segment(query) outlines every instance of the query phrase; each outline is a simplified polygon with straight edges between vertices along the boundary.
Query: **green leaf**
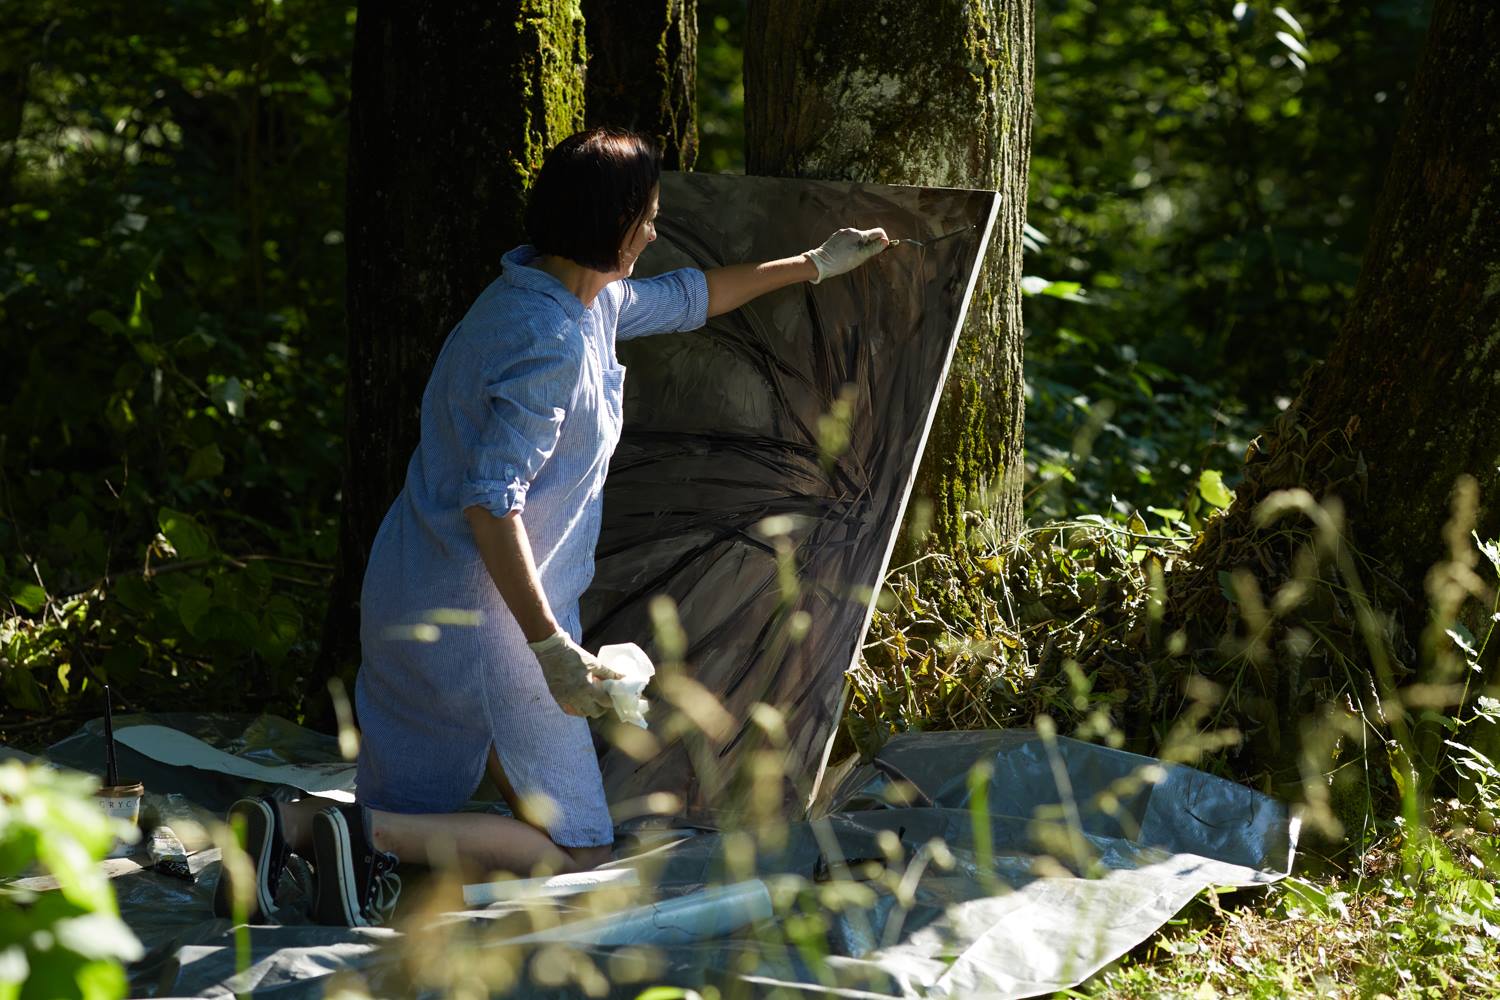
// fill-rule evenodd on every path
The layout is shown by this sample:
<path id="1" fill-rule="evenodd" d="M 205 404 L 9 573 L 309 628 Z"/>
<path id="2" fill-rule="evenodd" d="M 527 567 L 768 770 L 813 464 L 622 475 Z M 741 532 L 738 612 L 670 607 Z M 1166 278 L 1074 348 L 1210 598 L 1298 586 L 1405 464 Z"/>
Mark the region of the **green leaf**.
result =
<path id="1" fill-rule="evenodd" d="M 253 599 L 258 603 L 271 588 L 273 579 L 269 566 L 264 561 L 251 561 L 245 567 L 242 576 L 253 595 Z"/>
<path id="2" fill-rule="evenodd" d="M 1222 571 L 1217 572 L 1217 577 L 1223 596 L 1228 600 L 1231 605 L 1238 605 L 1238 598 L 1235 592 L 1230 574 L 1226 571 Z"/>
<path id="3" fill-rule="evenodd" d="M 135 424 L 136 418 L 126 394 L 117 392 L 111 395 L 106 405 L 105 418 L 115 431 L 123 433 Z"/>
<path id="4" fill-rule="evenodd" d="M 244 612 L 220 605 L 213 605 L 196 625 L 195 636 L 206 641 L 226 643 L 238 647 L 254 647 L 259 637 L 259 622 Z"/>
<path id="5" fill-rule="evenodd" d="M 232 376 L 214 385 L 211 390 L 211 395 L 215 402 L 231 417 L 237 419 L 243 416 L 246 396 L 243 385 L 237 377 Z"/>
<path id="6" fill-rule="evenodd" d="M 214 547 L 210 535 L 191 515 L 163 506 L 158 513 L 158 526 L 180 557 L 186 559 L 203 558 L 213 553 Z"/>
<path id="7" fill-rule="evenodd" d="M 224 471 L 225 459 L 217 444 L 209 444 L 194 451 L 191 455 L 185 475 L 189 482 L 216 477 Z"/>
<path id="8" fill-rule="evenodd" d="M 278 595 L 269 600 L 257 637 L 256 649 L 266 659 L 274 663 L 280 662 L 300 635 L 303 627 L 303 619 L 297 606 L 288 598 Z"/>
<path id="9" fill-rule="evenodd" d="M 189 633 L 197 636 L 199 623 L 210 610 L 211 603 L 211 590 L 202 584 L 195 584 L 177 598 L 177 612 L 182 623 Z"/>
<path id="10" fill-rule="evenodd" d="M 90 313 L 87 318 L 88 322 L 107 333 L 114 334 L 122 334 L 126 331 L 124 326 L 117 317 L 102 309 L 97 309 Z"/>
<path id="11" fill-rule="evenodd" d="M 144 302 L 142 291 L 143 286 L 137 288 L 134 299 L 132 311 L 126 323 L 126 329 L 140 331 L 141 335 L 149 336 L 152 330 L 151 322 L 145 313 Z"/>
<path id="12" fill-rule="evenodd" d="M 42 587 L 34 583 L 25 583 L 17 582 L 11 589 L 10 598 L 17 605 L 31 613 L 40 612 L 47 602 L 47 596 Z"/>
<path id="13" fill-rule="evenodd" d="M 1224 485 L 1222 473 L 1217 470 L 1207 469 L 1200 474 L 1198 485 L 1198 493 L 1207 502 L 1218 509 L 1227 509 L 1233 501 L 1233 493 Z"/>
<path id="14" fill-rule="evenodd" d="M 1183 511 L 1179 509 L 1169 508 L 1161 508 L 1149 505 L 1146 509 L 1150 512 L 1155 514 L 1170 522 L 1183 520 L 1185 515 Z"/>
<path id="15" fill-rule="evenodd" d="M 149 585 L 138 575 L 123 575 L 115 579 L 111 594 L 122 606 L 135 613 L 144 613 L 150 608 L 153 599 Z"/>

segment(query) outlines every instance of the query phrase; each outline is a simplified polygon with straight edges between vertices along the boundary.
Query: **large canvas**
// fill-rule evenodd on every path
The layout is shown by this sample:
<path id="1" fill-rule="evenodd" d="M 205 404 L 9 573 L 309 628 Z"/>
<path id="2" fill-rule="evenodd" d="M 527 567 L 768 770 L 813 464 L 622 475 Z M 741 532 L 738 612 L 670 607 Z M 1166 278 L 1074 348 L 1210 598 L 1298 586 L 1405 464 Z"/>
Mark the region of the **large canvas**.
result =
<path id="1" fill-rule="evenodd" d="M 893 546 L 994 218 L 997 196 L 991 192 L 695 174 L 666 174 L 662 180 L 658 239 L 641 258 L 636 275 L 786 257 L 817 245 L 839 226 L 884 227 L 891 237 L 921 240 L 958 232 L 936 243 L 896 246 L 850 275 L 784 289 L 687 333 L 644 338 L 618 347 L 627 375 L 624 431 L 607 483 L 595 582 L 583 605 L 588 645 L 634 640 L 658 656 L 648 604 L 659 593 L 675 600 L 686 641 L 688 674 L 721 701 L 734 724 L 717 739 L 689 747 L 664 732 L 665 706 L 658 701 L 652 720 L 664 746 L 643 760 L 612 747 L 602 757 L 606 788 L 615 804 L 661 790 L 681 796 L 689 814 L 703 815 L 756 738 L 749 714 L 756 703 L 775 705 L 784 716 L 790 777 L 785 797 L 806 800 L 823 765 L 840 709 L 846 672 L 855 660 Z"/>

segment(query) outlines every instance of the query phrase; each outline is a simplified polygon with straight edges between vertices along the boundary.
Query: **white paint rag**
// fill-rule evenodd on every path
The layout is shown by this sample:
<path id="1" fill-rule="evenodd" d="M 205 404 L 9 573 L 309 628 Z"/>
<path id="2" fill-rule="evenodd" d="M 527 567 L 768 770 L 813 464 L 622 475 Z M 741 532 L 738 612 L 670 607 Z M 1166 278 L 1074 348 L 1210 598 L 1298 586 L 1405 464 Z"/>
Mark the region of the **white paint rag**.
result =
<path id="1" fill-rule="evenodd" d="M 621 721 L 636 725 L 643 729 L 647 728 L 645 715 L 650 705 L 643 696 L 644 689 L 655 673 L 654 665 L 647 654 L 635 643 L 603 645 L 597 655 L 604 665 L 622 675 L 620 679 L 603 681 L 603 688 L 612 700 L 615 711 Z"/>

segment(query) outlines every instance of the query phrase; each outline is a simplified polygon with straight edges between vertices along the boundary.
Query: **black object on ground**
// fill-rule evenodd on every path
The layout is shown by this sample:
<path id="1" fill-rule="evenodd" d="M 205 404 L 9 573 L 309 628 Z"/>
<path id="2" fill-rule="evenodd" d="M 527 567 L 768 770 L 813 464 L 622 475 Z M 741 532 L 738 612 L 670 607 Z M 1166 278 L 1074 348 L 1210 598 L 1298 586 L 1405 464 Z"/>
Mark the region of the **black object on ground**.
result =
<path id="1" fill-rule="evenodd" d="M 119 785 L 115 743 L 113 731 L 112 710 L 110 688 L 108 684 L 104 685 L 105 707 L 104 715 L 106 770 L 105 783 L 107 787 L 115 787 Z"/>

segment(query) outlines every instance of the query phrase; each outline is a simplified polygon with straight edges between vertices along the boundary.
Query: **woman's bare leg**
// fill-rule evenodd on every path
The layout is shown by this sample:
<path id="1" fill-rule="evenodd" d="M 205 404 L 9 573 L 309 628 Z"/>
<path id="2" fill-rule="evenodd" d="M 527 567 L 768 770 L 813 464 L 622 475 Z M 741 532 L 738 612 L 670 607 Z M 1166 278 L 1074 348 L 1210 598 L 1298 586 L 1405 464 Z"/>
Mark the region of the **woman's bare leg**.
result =
<path id="1" fill-rule="evenodd" d="M 514 815 L 519 817 L 525 814 L 520 799 L 506 775 L 495 750 L 492 745 L 486 763 L 487 773 Z M 575 871 L 592 869 L 612 859 L 612 844 L 593 847 L 567 847 L 555 845 L 562 851 L 567 853 L 573 863 L 568 870 Z M 538 827 L 534 827 L 545 835 L 545 831 Z"/>
<path id="2" fill-rule="evenodd" d="M 612 846 L 564 847 L 554 844 L 542 828 L 519 819 L 483 813 L 407 814 L 371 810 L 371 835 L 377 848 L 394 853 L 400 860 L 430 865 L 460 864 L 483 873 L 505 871 L 521 876 L 575 872 L 595 867 L 612 859 Z M 278 803 L 287 847 L 302 857 L 312 857 L 312 816 L 333 804 L 327 799 L 311 796 L 296 801 Z M 525 815 L 522 804 L 491 747 L 486 764 L 488 774 L 515 816 Z"/>
<path id="3" fill-rule="evenodd" d="M 559 848 L 544 834 L 527 824 L 509 817 L 483 813 L 436 814 L 409 814 L 391 813 L 371 809 L 371 834 L 375 848 L 393 853 L 403 861 L 442 867 L 454 863 L 484 873 L 503 871 L 522 876 L 549 875 L 579 870 L 579 866 L 569 854 Z"/>

